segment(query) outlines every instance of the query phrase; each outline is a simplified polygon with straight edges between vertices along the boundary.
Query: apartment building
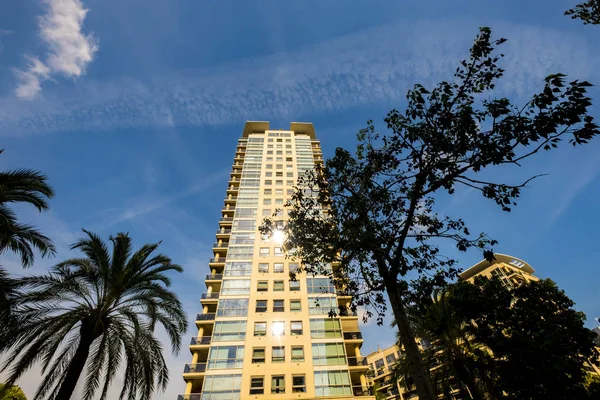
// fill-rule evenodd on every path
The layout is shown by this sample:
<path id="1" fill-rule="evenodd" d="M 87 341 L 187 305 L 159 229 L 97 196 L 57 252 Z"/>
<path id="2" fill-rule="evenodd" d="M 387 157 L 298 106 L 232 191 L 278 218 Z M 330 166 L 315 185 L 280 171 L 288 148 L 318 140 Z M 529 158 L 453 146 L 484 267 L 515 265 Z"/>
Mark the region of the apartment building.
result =
<path id="1" fill-rule="evenodd" d="M 268 122 L 247 122 L 237 146 L 213 247 L 214 257 L 209 260 L 206 279 L 206 291 L 201 296 L 201 311 L 196 318 L 198 333 L 190 342 L 191 362 L 184 367 L 183 378 L 186 383 L 185 393 L 179 396 L 179 400 L 300 399 L 334 398 L 339 399 L 372 399 L 366 377 L 368 366 L 360 351 L 363 341 L 356 314 L 347 311 L 351 298 L 336 290 L 326 275 L 318 276 L 299 274 L 294 282 L 288 275 L 299 267 L 299 261 L 286 257 L 282 244 L 284 238 L 277 233 L 267 238 L 260 235 L 258 227 L 263 219 L 277 212 L 280 219 L 285 220 L 287 214 L 284 205 L 292 193 L 298 176 L 323 161 L 320 144 L 311 123 L 291 123 L 289 130 L 271 130 Z M 329 317 L 330 310 L 335 310 L 339 316 Z"/>

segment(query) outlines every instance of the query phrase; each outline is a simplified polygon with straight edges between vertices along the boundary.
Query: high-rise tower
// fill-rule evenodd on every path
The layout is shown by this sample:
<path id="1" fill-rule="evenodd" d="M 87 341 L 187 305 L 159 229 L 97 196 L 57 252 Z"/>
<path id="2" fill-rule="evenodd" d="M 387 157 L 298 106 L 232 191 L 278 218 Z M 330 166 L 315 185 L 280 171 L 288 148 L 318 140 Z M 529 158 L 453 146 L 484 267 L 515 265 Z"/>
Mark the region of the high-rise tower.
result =
<path id="1" fill-rule="evenodd" d="M 202 312 L 195 317 L 199 335 L 191 340 L 192 362 L 185 366 L 183 377 L 186 383 L 186 391 L 178 400 L 297 399 L 331 398 L 348 399 L 370 397 L 365 376 L 369 366 L 360 353 L 362 339 L 356 313 L 348 312 L 351 299 L 337 291 L 327 276 L 297 275 L 297 281 L 290 281 L 288 273 L 298 267 L 298 261 L 285 258 L 280 238 L 263 238 L 258 231 L 262 219 L 271 216 L 277 209 L 284 209 L 285 200 L 290 197 L 299 174 L 323 162 L 320 145 L 311 123 L 291 123 L 289 130 L 270 130 L 268 122 L 247 122 L 239 140 L 213 249 L 214 257 L 209 262 L 210 273 L 206 278 L 206 291 L 201 297 Z M 329 317 L 331 309 L 339 314 L 335 317 Z M 288 214 L 283 210 L 282 219 Z"/>

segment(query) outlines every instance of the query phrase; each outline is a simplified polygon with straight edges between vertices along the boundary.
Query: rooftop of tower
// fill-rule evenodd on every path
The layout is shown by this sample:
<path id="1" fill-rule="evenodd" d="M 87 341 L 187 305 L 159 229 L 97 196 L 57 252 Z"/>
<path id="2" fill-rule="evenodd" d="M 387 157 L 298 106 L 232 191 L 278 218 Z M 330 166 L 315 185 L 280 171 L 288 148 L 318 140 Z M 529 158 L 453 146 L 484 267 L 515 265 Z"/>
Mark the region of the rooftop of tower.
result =
<path id="1" fill-rule="evenodd" d="M 248 137 L 252 133 L 263 133 L 266 131 L 270 130 L 270 121 L 247 121 L 245 125 L 242 137 Z M 291 122 L 289 130 L 300 134 L 304 134 L 309 135 L 312 139 L 316 139 L 314 127 L 313 123 L 303 122 Z"/>

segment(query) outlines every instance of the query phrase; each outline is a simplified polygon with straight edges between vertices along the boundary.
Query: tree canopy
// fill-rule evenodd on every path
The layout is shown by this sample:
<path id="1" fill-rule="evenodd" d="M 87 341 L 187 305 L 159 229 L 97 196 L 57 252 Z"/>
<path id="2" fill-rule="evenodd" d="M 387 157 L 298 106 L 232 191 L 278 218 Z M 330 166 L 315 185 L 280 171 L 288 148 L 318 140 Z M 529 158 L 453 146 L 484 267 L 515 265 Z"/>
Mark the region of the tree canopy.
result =
<path id="1" fill-rule="evenodd" d="M 595 25 L 600 24 L 600 0 L 589 0 L 585 2 L 577 5 L 573 8 L 566 11 L 564 15 L 570 15 L 572 19 L 578 19 L 582 20 L 584 24 L 593 24 Z"/>
<path id="2" fill-rule="evenodd" d="M 450 302 L 455 312 L 468 322 L 467 333 L 477 342 L 486 346 L 493 353 L 493 362 L 481 367 L 488 369 L 496 385 L 496 392 L 500 398 L 515 400 L 536 400 L 540 399 L 557 400 L 585 399 L 587 395 L 586 387 L 587 375 L 585 368 L 587 362 L 595 362 L 597 355 L 594 344 L 594 332 L 584 327 L 585 315 L 573 309 L 574 303 L 555 283 L 548 279 L 526 283 L 512 289 L 507 288 L 498 280 L 478 277 L 474 284 L 463 282 L 453 288 Z"/>
<path id="3" fill-rule="evenodd" d="M 5 387 L 5 384 L 0 383 L 0 400 L 27 400 L 26 396 L 22 389 L 18 385 L 13 385 L 9 387 Z"/>
<path id="4" fill-rule="evenodd" d="M 567 137 L 573 146 L 584 144 L 600 133 L 598 126 L 588 111 L 592 103 L 587 94 L 590 82 L 575 80 L 567 81 L 565 75 L 557 73 L 546 77 L 539 92 L 523 105 L 515 105 L 507 98 L 494 96 L 494 87 L 504 72 L 499 64 L 503 55 L 496 50 L 506 39 L 492 39 L 491 29 L 484 27 L 479 32 L 467 59 L 461 61 L 451 81 L 442 81 L 430 90 L 418 84 L 407 93 L 405 111 L 391 110 L 384 120 L 389 133 L 380 134 L 371 120 L 357 135 L 359 143 L 355 152 L 340 147 L 325 164 L 301 177 L 290 201 L 287 222 L 268 218 L 260 228 L 264 234 L 283 229 L 286 235 L 286 247 L 303 262 L 301 270 L 311 273 L 327 271 L 326 264 L 333 263 L 331 277 L 338 286 L 354 297 L 353 307 L 365 306 L 365 317 L 375 316 L 381 324 L 388 307 L 387 294 L 421 400 L 435 399 L 433 388 L 422 365 L 406 313 L 406 306 L 431 296 L 432 291 L 458 276 L 456 259 L 441 253 L 439 245 L 443 241 L 454 243 L 458 250 L 479 249 L 487 259 L 493 255 L 492 247 L 497 242 L 484 233 L 472 234 L 463 218 L 438 214 L 435 197 L 443 193 L 453 195 L 460 186 L 473 189 L 505 211 L 510 211 L 526 185 L 535 177 L 528 176 L 517 182 L 511 179 L 495 181 L 486 179 L 484 172 L 504 166 L 519 167 L 523 161 L 539 153 L 557 148 Z"/>

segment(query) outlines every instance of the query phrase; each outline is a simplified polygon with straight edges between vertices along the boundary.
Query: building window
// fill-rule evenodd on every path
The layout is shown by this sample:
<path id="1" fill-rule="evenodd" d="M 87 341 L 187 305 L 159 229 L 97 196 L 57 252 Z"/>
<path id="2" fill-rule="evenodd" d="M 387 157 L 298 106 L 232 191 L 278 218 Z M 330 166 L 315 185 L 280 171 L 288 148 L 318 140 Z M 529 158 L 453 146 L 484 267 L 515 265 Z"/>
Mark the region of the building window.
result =
<path id="1" fill-rule="evenodd" d="M 219 369 L 242 368 L 244 355 L 244 346 L 214 346 L 210 348 L 207 369 Z"/>
<path id="2" fill-rule="evenodd" d="M 303 330 L 302 321 L 291 321 L 290 326 L 290 331 L 291 335 L 301 335 L 303 334 Z"/>
<path id="3" fill-rule="evenodd" d="M 343 343 L 320 343 L 318 344 L 313 344 L 312 347 L 313 365 L 343 365 L 347 364 L 346 359 L 345 351 Z"/>
<path id="4" fill-rule="evenodd" d="M 253 245 L 254 243 L 255 234 L 253 233 L 233 233 L 229 242 L 229 245 Z"/>
<path id="5" fill-rule="evenodd" d="M 264 195 L 266 195 L 270 196 L 272 194 L 272 190 L 270 189 L 264 189 Z"/>
<path id="6" fill-rule="evenodd" d="M 283 189 L 276 189 L 275 191 L 275 195 L 283 195 Z"/>
<path id="7" fill-rule="evenodd" d="M 291 361 L 294 362 L 304 362 L 304 347 L 302 346 L 292 346 L 291 351 Z"/>
<path id="8" fill-rule="evenodd" d="M 272 185 L 272 180 L 265 180 L 264 183 L 266 185 Z"/>
<path id="9" fill-rule="evenodd" d="M 287 189 L 286 193 L 288 196 L 292 196 L 294 193 L 294 189 Z"/>
<path id="10" fill-rule="evenodd" d="M 290 263 L 289 266 L 289 271 L 291 274 L 295 274 L 298 273 L 299 265 L 298 263 Z"/>
<path id="11" fill-rule="evenodd" d="M 288 186 L 292 186 L 294 185 L 294 181 L 292 180 L 286 180 L 286 185 Z"/>
<path id="12" fill-rule="evenodd" d="M 262 212 L 262 217 L 270 217 L 272 214 L 272 210 L 270 209 L 263 209 Z"/>
<path id="13" fill-rule="evenodd" d="M 283 171 L 277 171 L 276 173 L 276 177 L 283 177 Z"/>
<path id="14" fill-rule="evenodd" d="M 264 347 L 259 347 L 261 348 L 253 348 L 252 359 L 252 363 L 262 364 L 265 363 L 265 357 L 266 351 Z"/>
<path id="15" fill-rule="evenodd" d="M 283 199 L 275 199 L 275 205 L 283 205 Z"/>
<path id="16" fill-rule="evenodd" d="M 259 313 L 266 312 L 267 312 L 267 300 L 257 300 L 256 303 L 256 307 L 255 312 Z"/>
<path id="17" fill-rule="evenodd" d="M 267 263 L 259 263 L 258 267 L 258 271 L 262 273 L 268 273 L 269 271 L 269 264 Z"/>
<path id="18" fill-rule="evenodd" d="M 335 289 L 333 284 L 329 278 L 307 278 L 307 290 L 309 294 L 312 293 L 324 294 L 325 293 L 335 293 Z"/>
<path id="19" fill-rule="evenodd" d="M 285 393 L 285 376 L 283 375 L 274 375 L 273 377 L 272 375 L 271 389 L 271 393 L 274 394 L 280 394 Z"/>
<path id="20" fill-rule="evenodd" d="M 268 291 L 268 281 L 258 281 L 257 284 L 257 291 L 260 292 L 264 292 Z"/>
<path id="21" fill-rule="evenodd" d="M 388 365 L 391 365 L 395 363 L 396 359 L 396 357 L 394 353 L 393 353 L 386 356 L 386 361 Z"/>
<path id="22" fill-rule="evenodd" d="M 284 291 L 284 281 L 280 280 L 278 280 L 273 282 L 273 291 Z"/>
<path id="23" fill-rule="evenodd" d="M 327 315 L 331 312 L 336 312 L 338 306 L 336 298 L 334 297 L 309 296 L 308 300 L 309 306 L 309 314 L 314 315 Z"/>
<path id="24" fill-rule="evenodd" d="M 290 299 L 290 311 L 293 312 L 300 312 L 301 310 L 301 300 L 296 299 L 292 299 L 291 301 Z"/>
<path id="25" fill-rule="evenodd" d="M 224 269 L 224 276 L 228 277 L 239 276 L 250 276 L 252 273 L 252 262 L 227 262 Z"/>
<path id="26" fill-rule="evenodd" d="M 277 256 L 284 256 L 284 252 L 282 248 L 280 247 L 274 247 L 274 255 Z"/>
<path id="27" fill-rule="evenodd" d="M 249 300 L 247 299 L 220 299 L 217 312 L 217 316 L 247 316 L 248 310 L 248 304 Z"/>
<path id="28" fill-rule="evenodd" d="M 271 164 L 266 164 L 265 168 L 268 169 L 273 169 L 273 165 Z"/>
<path id="29" fill-rule="evenodd" d="M 254 325 L 254 336 L 265 336 L 266 334 L 266 329 L 267 323 L 265 322 L 255 322 Z"/>
<path id="30" fill-rule="evenodd" d="M 276 167 L 276 169 L 282 169 L 283 167 L 283 165 L 281 164 L 277 164 Z"/>
<path id="31" fill-rule="evenodd" d="M 293 375 L 292 378 L 292 392 L 295 393 L 304 393 L 306 392 L 306 388 L 305 375 Z"/>
<path id="32" fill-rule="evenodd" d="M 286 177 L 293 177 L 294 173 L 293 175 L 293 171 L 287 171 L 286 173 Z"/>
<path id="33" fill-rule="evenodd" d="M 271 199 L 269 198 L 264 198 L 263 201 L 263 205 L 271 205 Z"/>
<path id="34" fill-rule="evenodd" d="M 275 346 L 273 347 L 272 348 L 272 362 L 274 363 L 285 362 L 285 350 L 284 346 Z"/>
<path id="35" fill-rule="evenodd" d="M 329 318 L 327 319 L 311 319 L 310 322 L 311 338 L 331 338 L 342 337 L 342 333 L 339 319 L 333 319 Z"/>
<path id="36" fill-rule="evenodd" d="M 289 284 L 289 290 L 292 291 L 300 291 L 300 281 L 296 280 L 297 281 L 290 281 Z"/>
<path id="37" fill-rule="evenodd" d="M 210 375 L 206 376 L 202 388 L 202 394 L 205 398 L 232 399 L 239 399 L 242 379 L 242 374 L 237 375 L 229 374 L 227 375 Z"/>
<path id="38" fill-rule="evenodd" d="M 269 256 L 270 252 L 270 249 L 267 247 L 261 247 L 260 250 L 260 256 Z"/>
<path id="39" fill-rule="evenodd" d="M 349 375 L 347 370 L 341 370 L 339 371 L 315 371 L 315 393 L 317 397 L 351 396 L 352 394 L 351 385 Z"/>
<path id="40" fill-rule="evenodd" d="M 273 300 L 273 312 L 284 312 L 284 300 Z"/>
<path id="41" fill-rule="evenodd" d="M 285 332 L 285 323 L 282 321 L 274 321 L 272 324 L 272 336 L 284 336 Z"/>
<path id="42" fill-rule="evenodd" d="M 284 264 L 282 263 L 275 263 L 274 266 L 274 273 L 283 273 L 284 271 Z"/>
<path id="43" fill-rule="evenodd" d="M 264 394 L 264 377 L 260 376 L 261 377 L 251 377 L 250 393 L 251 395 L 256 394 Z"/>
<path id="44" fill-rule="evenodd" d="M 225 341 L 240 340 L 244 340 L 246 336 L 246 321 L 216 321 L 212 336 L 212 341 Z"/>
<path id="45" fill-rule="evenodd" d="M 383 359 L 379 359 L 375 361 L 375 369 L 378 370 L 379 370 L 385 367 L 385 364 Z"/>
<path id="46" fill-rule="evenodd" d="M 250 279 L 227 279 L 223 281 L 223 285 L 220 294 L 223 295 L 244 295 L 250 293 L 250 286 L 251 282 Z"/>
<path id="47" fill-rule="evenodd" d="M 283 180 L 276 180 L 275 183 L 276 185 L 281 186 L 283 185 Z"/>

